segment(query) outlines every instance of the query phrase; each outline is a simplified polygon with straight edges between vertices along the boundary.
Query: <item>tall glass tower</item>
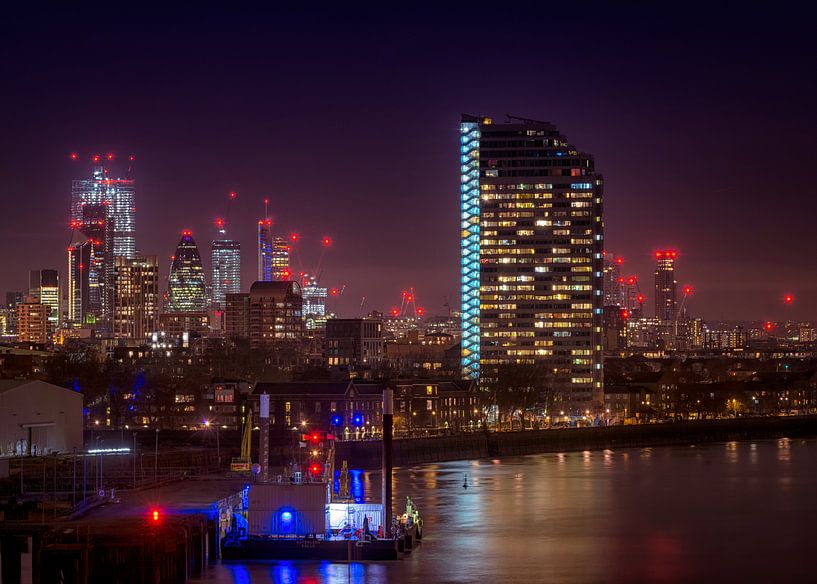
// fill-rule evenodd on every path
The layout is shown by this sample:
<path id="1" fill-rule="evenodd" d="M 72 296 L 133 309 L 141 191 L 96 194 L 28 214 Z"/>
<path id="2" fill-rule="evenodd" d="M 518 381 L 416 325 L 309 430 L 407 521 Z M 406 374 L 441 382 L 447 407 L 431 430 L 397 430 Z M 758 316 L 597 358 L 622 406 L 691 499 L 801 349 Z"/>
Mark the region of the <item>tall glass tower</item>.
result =
<path id="1" fill-rule="evenodd" d="M 114 178 L 107 163 L 112 163 L 114 156 L 110 154 L 104 157 L 98 154 L 92 157 L 93 164 L 91 177 L 87 179 L 73 180 L 72 185 L 71 214 L 71 222 L 81 222 L 83 217 L 82 208 L 88 204 L 100 204 L 106 207 L 112 230 L 112 256 L 133 259 L 136 253 L 135 238 L 135 181 L 131 176 L 133 167 L 129 164 L 125 178 Z"/>
<path id="2" fill-rule="evenodd" d="M 185 230 L 177 247 L 172 263 L 169 278 L 169 296 L 168 311 L 173 312 L 194 312 L 207 311 L 207 295 L 204 271 L 198 249 L 190 231 Z"/>
<path id="3" fill-rule="evenodd" d="M 654 256 L 657 262 L 654 274 L 655 304 L 655 315 L 658 320 L 664 322 L 673 322 L 677 314 L 677 284 L 675 277 L 674 266 L 678 253 L 675 249 L 655 251 Z"/>
<path id="4" fill-rule="evenodd" d="M 290 266 L 290 253 L 291 249 L 289 243 L 285 238 L 273 235 L 272 230 L 272 220 L 267 218 L 258 221 L 258 281 L 284 281 L 289 279 L 291 275 Z"/>
<path id="5" fill-rule="evenodd" d="M 487 386 L 496 381 L 498 368 L 507 364 L 542 365 L 563 409 L 573 413 L 599 409 L 603 403 L 602 376 L 603 227 L 602 214 L 603 179 L 595 170 L 593 156 L 578 151 L 555 126 L 547 122 L 509 116 L 506 123 L 496 124 L 488 117 L 463 115 L 460 128 L 460 144 L 462 367 L 464 375 L 479 379 Z"/>
<path id="6" fill-rule="evenodd" d="M 226 224 L 224 220 L 219 220 L 219 237 L 212 242 L 211 255 L 211 271 L 212 301 L 215 309 L 224 311 L 226 294 L 240 292 L 241 288 L 241 247 L 239 241 L 227 239 L 226 235 Z"/>

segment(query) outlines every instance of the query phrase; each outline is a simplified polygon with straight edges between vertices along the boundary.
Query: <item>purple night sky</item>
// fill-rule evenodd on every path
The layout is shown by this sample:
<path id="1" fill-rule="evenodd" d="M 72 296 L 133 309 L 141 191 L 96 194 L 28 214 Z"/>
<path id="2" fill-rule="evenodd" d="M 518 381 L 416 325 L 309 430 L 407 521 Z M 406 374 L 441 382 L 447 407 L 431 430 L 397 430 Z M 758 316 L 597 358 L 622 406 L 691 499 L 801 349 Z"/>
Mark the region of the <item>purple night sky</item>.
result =
<path id="1" fill-rule="evenodd" d="M 0 120 L 0 186 L 4 211 L 0 291 L 25 289 L 28 269 L 58 267 L 64 274 L 71 178 L 81 178 L 90 165 L 69 161 L 69 152 L 136 154 L 137 248 L 160 256 L 164 278 L 182 229 L 191 229 L 209 269 L 209 245 L 231 189 L 239 194 L 231 212 L 229 233 L 243 243 L 243 286 L 246 290 L 256 274 L 255 230 L 266 197 L 281 233 L 299 232 L 305 271 L 316 263 L 324 234 L 336 242 L 324 260 L 323 285 L 347 288 L 338 306 L 342 315 L 355 316 L 365 295 L 364 311 L 391 308 L 410 285 L 429 314 L 444 314 L 444 298 L 459 303 L 459 228 L 458 125 L 460 112 L 491 115 L 499 122 L 507 113 L 552 121 L 580 150 L 592 153 L 606 180 L 606 248 L 626 258 L 625 274 L 639 274 L 651 314 L 652 250 L 667 247 L 679 248 L 678 282 L 697 288 L 687 306 L 694 315 L 714 319 L 817 319 L 817 44 L 810 18 L 785 2 L 726 10 L 709 5 L 674 4 L 676 13 L 659 4 L 608 3 L 616 10 L 566 3 L 554 11 L 541 3 L 498 11 L 472 2 L 459 9 L 350 9 L 345 3 L 288 12 L 188 3 L 187 8 L 97 8 L 7 9 L 0 24 L 0 57 L 3 63 Z M 783 306 L 784 293 L 797 297 L 793 306 Z"/>

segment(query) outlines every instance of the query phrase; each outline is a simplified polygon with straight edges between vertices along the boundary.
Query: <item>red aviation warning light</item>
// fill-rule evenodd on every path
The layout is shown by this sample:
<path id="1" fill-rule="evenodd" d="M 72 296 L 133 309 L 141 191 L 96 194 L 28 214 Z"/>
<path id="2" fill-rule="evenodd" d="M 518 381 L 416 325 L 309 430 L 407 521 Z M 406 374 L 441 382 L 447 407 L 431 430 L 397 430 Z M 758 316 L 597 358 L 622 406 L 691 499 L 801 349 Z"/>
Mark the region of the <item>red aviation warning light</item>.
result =
<path id="1" fill-rule="evenodd" d="M 627 310 L 625 309 L 621 311 L 621 317 L 624 319 L 628 319 L 630 316 L 630 312 Z"/>
<path id="2" fill-rule="evenodd" d="M 114 158 L 114 154 L 112 153 L 108 153 L 106 156 L 106 157 L 108 161 L 112 161 Z"/>
<path id="3" fill-rule="evenodd" d="M 625 278 L 623 277 L 619 277 L 618 279 L 618 283 L 623 284 L 625 283 Z"/>
<path id="4" fill-rule="evenodd" d="M 130 155 L 129 157 L 129 161 L 133 162 L 135 159 L 135 155 Z"/>
<path id="5" fill-rule="evenodd" d="M 337 288 L 333 288 L 329 290 L 329 294 L 332 296 L 337 296 L 339 291 L 338 290 Z"/>
<path id="6" fill-rule="evenodd" d="M 69 156 L 71 160 L 75 160 L 74 161 L 78 160 L 79 156 L 78 153 L 74 152 L 71 152 Z"/>
<path id="7" fill-rule="evenodd" d="M 645 296 L 643 294 L 639 294 L 637 297 L 637 301 L 642 304 L 645 300 Z"/>
<path id="8" fill-rule="evenodd" d="M 314 476 L 319 476 L 321 473 L 322 469 L 321 465 L 317 463 L 313 463 L 310 467 L 311 474 Z"/>
<path id="9" fill-rule="evenodd" d="M 331 245 L 331 240 L 328 236 L 323 238 L 322 243 L 324 247 L 327 247 Z"/>
<path id="10" fill-rule="evenodd" d="M 627 279 L 627 283 L 631 285 L 635 284 L 637 280 L 637 277 L 635 276 L 631 276 Z"/>
<path id="11" fill-rule="evenodd" d="M 764 329 L 767 331 L 769 331 L 773 330 L 774 326 L 774 323 L 770 321 L 767 321 L 764 325 Z"/>
<path id="12" fill-rule="evenodd" d="M 237 196 L 236 192 L 232 191 L 229 194 L 229 198 L 230 200 L 234 200 Z"/>
<path id="13" fill-rule="evenodd" d="M 616 264 L 620 265 L 623 264 L 624 260 L 622 257 L 617 257 L 615 260 Z"/>
<path id="14" fill-rule="evenodd" d="M 664 253 L 665 252 L 659 251 L 654 252 L 655 259 L 660 259 L 663 257 Z"/>
<path id="15" fill-rule="evenodd" d="M 424 308 L 420 307 L 418 309 L 417 307 L 417 312 L 418 316 L 423 316 L 425 311 L 424 312 Z"/>
<path id="16" fill-rule="evenodd" d="M 291 233 L 290 236 L 290 240 L 294 242 L 298 241 L 299 237 L 300 236 L 296 233 Z"/>
<path id="17" fill-rule="evenodd" d="M 217 218 L 215 222 L 216 226 L 221 227 L 223 227 L 225 223 L 223 219 L 221 218 Z"/>
<path id="18" fill-rule="evenodd" d="M 281 274 L 283 279 L 286 280 L 287 280 L 290 278 L 291 274 L 289 270 L 283 270 Z"/>
<path id="19" fill-rule="evenodd" d="M 686 296 L 687 295 L 691 294 L 693 291 L 693 287 L 689 285 L 688 285 L 683 288 L 683 291 Z"/>
<path id="20" fill-rule="evenodd" d="M 787 304 L 792 304 L 794 300 L 794 299 L 793 295 L 789 294 L 788 294 L 784 296 L 784 302 Z"/>
<path id="21" fill-rule="evenodd" d="M 396 308 L 392 308 L 391 310 L 391 314 L 393 317 L 397 317 L 399 314 L 399 310 Z"/>
<path id="22" fill-rule="evenodd" d="M 192 231 L 190 230 L 185 230 L 181 233 L 184 237 L 188 237 L 192 236 Z"/>

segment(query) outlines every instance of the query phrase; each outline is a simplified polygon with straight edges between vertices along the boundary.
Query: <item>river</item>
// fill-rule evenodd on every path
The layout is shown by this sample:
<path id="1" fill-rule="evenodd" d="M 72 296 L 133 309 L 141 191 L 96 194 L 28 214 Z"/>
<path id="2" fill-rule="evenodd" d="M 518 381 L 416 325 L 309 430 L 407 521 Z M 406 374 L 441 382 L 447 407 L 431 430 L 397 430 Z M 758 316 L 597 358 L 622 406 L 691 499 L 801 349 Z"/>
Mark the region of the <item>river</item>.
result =
<path id="1" fill-rule="evenodd" d="M 628 582 L 817 582 L 817 439 L 776 440 L 720 443 L 683 447 L 645 448 L 535 455 L 494 460 L 461 461 L 398 469 L 395 473 L 395 500 L 401 510 L 407 494 L 412 495 L 424 518 L 425 528 L 423 544 L 405 559 L 395 562 L 350 565 L 314 562 L 284 562 L 221 564 L 207 570 L 201 582 L 242 584 L 264 582 L 298 583 L 387 582 L 445 583 L 542 582 L 567 583 Z M 356 486 L 360 498 L 379 493 L 379 474 L 360 472 Z M 462 488 L 467 475 L 469 488 Z"/>

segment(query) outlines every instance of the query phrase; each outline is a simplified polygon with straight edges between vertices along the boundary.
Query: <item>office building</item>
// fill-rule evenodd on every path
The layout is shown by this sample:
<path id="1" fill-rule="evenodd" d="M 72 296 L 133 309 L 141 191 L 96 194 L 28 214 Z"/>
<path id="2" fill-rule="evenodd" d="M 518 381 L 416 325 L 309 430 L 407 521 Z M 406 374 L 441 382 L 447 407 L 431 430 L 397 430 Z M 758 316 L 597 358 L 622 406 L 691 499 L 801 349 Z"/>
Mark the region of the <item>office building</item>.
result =
<path id="1" fill-rule="evenodd" d="M 42 270 L 31 270 L 29 278 L 29 294 L 34 297 L 41 303 L 49 306 L 49 328 L 52 333 L 58 329 L 60 325 L 60 289 L 59 274 L 57 270 L 53 269 L 44 269 Z"/>
<path id="2" fill-rule="evenodd" d="M 463 374 L 488 386 L 496 380 L 497 367 L 505 364 L 544 365 L 553 375 L 553 383 L 560 409 L 582 411 L 603 406 L 602 379 L 603 230 L 602 213 L 603 179 L 595 170 L 593 156 L 578 151 L 555 126 L 547 122 L 511 117 L 503 124 L 494 124 L 490 118 L 465 115 L 462 119 L 460 140 L 462 363 Z"/>
<path id="3" fill-rule="evenodd" d="M 241 247 L 239 241 L 227 239 L 226 224 L 225 220 L 219 220 L 217 224 L 219 228 L 219 237 L 212 242 L 211 255 L 211 271 L 212 300 L 213 308 L 217 311 L 223 311 L 225 307 L 226 294 L 241 292 Z"/>
<path id="4" fill-rule="evenodd" d="M 135 236 L 135 182 L 132 176 L 132 156 L 128 162 L 127 171 L 124 178 L 114 178 L 112 171 L 114 163 L 114 154 L 92 156 L 92 173 L 90 178 L 74 180 L 72 184 L 71 217 L 72 223 L 78 224 L 84 221 L 83 208 L 87 205 L 101 205 L 106 207 L 106 218 L 111 224 L 111 252 L 113 256 L 132 258 L 136 255 Z"/>
<path id="5" fill-rule="evenodd" d="M 199 252 L 190 230 L 184 230 L 177 246 L 170 270 L 168 290 L 168 312 L 205 312 L 207 308 L 207 293 L 204 273 Z"/>
<path id="6" fill-rule="evenodd" d="M 272 231 L 272 220 L 268 218 L 258 221 L 258 281 L 264 282 L 275 281 L 284 281 L 289 279 L 291 275 L 290 264 L 290 254 L 291 250 L 290 243 L 286 238 L 274 235 Z"/>
<path id="7" fill-rule="evenodd" d="M 302 291 L 303 295 L 303 310 L 304 326 L 307 331 L 315 332 L 325 330 L 327 320 L 326 313 L 326 305 L 328 293 L 328 289 L 319 285 L 316 278 L 305 275 Z"/>
<path id="8" fill-rule="evenodd" d="M 116 257 L 114 264 L 114 307 L 113 330 L 114 336 L 118 338 L 139 339 L 144 340 L 158 328 L 159 302 L 159 268 L 157 256 L 138 256 L 134 258 Z"/>

